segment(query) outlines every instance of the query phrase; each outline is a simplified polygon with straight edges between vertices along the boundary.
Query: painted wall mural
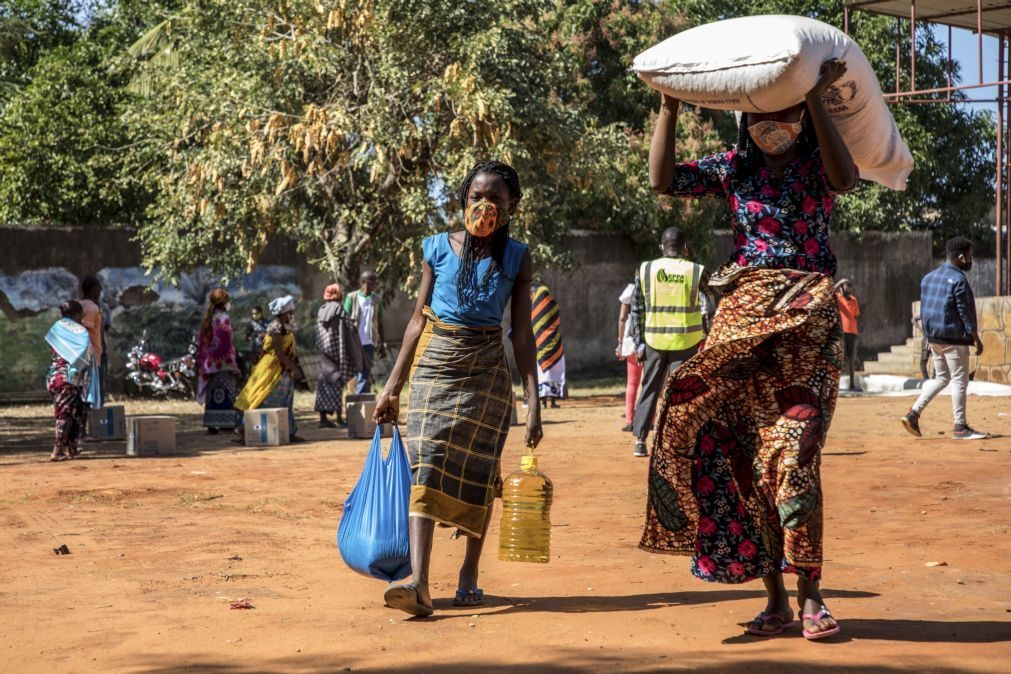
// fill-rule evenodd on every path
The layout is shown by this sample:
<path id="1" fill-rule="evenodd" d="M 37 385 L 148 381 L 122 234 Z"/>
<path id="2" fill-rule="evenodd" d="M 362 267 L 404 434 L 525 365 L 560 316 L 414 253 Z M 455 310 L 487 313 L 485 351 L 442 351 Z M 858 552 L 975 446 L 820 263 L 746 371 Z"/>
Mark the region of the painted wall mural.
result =
<path id="1" fill-rule="evenodd" d="M 205 299 L 210 290 L 221 285 L 208 270 L 201 268 L 185 274 L 174 285 L 157 281 L 141 267 L 106 267 L 96 274 L 103 287 L 102 301 L 109 307 L 112 323 L 106 339 L 110 354 L 110 390 L 119 390 L 124 355 L 146 332 L 149 349 L 165 357 L 175 357 L 184 353 L 197 331 L 206 306 Z M 45 392 L 44 379 L 51 355 L 43 337 L 59 315 L 58 308 L 65 300 L 78 298 L 81 279 L 61 266 L 0 275 L 0 393 Z M 298 273 L 294 267 L 279 265 L 263 265 L 253 272 L 224 286 L 232 297 L 231 316 L 235 332 L 237 350 L 246 351 L 245 328 L 254 304 L 266 308 L 270 299 L 287 293 L 301 299 Z M 312 320 L 318 303 L 300 303 L 296 312 L 299 319 L 298 344 L 312 347 Z"/>

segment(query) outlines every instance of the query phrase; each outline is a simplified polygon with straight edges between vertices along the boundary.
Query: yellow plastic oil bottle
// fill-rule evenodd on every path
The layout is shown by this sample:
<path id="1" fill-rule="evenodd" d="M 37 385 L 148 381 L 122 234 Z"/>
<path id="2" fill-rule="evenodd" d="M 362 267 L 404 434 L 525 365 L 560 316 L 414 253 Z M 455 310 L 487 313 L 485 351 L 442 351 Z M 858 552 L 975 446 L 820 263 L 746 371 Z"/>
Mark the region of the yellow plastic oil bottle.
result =
<path id="1" fill-rule="evenodd" d="M 520 470 L 506 477 L 503 484 L 503 513 L 501 522 L 498 555 L 500 560 L 540 563 L 548 563 L 550 556 L 550 510 L 553 494 L 553 486 L 551 480 L 537 469 L 537 460 L 532 449 L 521 460 Z"/>

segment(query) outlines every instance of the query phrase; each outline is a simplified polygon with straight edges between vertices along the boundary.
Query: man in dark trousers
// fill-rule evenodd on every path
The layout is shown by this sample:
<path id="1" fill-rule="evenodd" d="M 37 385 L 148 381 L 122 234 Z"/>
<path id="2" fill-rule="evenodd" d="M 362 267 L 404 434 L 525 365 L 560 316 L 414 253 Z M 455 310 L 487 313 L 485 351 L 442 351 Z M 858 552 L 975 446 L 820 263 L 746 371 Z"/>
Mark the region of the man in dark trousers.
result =
<path id="1" fill-rule="evenodd" d="M 935 373 L 934 378 L 925 382 L 920 396 L 901 421 L 906 430 L 915 436 L 921 437 L 919 422 L 920 415 L 933 398 L 950 383 L 954 421 L 953 438 L 966 440 L 987 438 L 987 434 L 975 430 L 968 425 L 966 415 L 966 396 L 969 379 L 970 355 L 969 348 L 974 345 L 977 356 L 983 353 L 983 345 L 979 335 L 974 295 L 965 272 L 971 269 L 973 260 L 973 247 L 968 239 L 957 237 L 946 242 L 947 261 L 925 276 L 921 282 L 921 301 L 920 316 L 922 328 L 928 342 Z"/>
<path id="2" fill-rule="evenodd" d="M 857 357 L 858 326 L 860 314 L 860 308 L 858 300 L 852 292 L 852 284 L 849 279 L 844 278 L 835 284 L 836 293 L 844 339 L 844 357 L 848 367 L 849 384 L 848 388 L 850 392 L 861 391 L 857 385 L 855 373 L 855 364 Z"/>
<path id="3" fill-rule="evenodd" d="M 705 272 L 702 266 L 690 260 L 684 235 L 680 229 L 671 227 L 663 232 L 660 244 L 662 257 L 642 263 L 636 278 L 630 318 L 632 339 L 637 346 L 636 358 L 644 365 L 640 392 L 633 423 L 633 432 L 636 438 L 634 456 L 647 457 L 646 440 L 654 419 L 659 396 L 667 377 L 683 362 L 694 355 L 705 334 L 703 317 L 705 312 Z"/>

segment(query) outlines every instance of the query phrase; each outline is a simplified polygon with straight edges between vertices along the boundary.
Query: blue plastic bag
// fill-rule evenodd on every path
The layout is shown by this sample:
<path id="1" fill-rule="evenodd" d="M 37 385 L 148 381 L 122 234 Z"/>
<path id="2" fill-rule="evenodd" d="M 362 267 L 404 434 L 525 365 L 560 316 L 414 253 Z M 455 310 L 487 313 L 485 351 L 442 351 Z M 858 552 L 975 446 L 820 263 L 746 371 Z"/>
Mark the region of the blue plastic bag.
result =
<path id="1" fill-rule="evenodd" d="M 411 483 L 410 468 L 399 430 L 395 427 L 387 458 L 383 459 L 380 427 L 377 428 L 360 477 L 345 504 L 337 535 L 338 547 L 342 557 L 351 569 L 361 574 L 387 581 L 401 580 L 411 574 L 408 521 L 409 500 Z"/>

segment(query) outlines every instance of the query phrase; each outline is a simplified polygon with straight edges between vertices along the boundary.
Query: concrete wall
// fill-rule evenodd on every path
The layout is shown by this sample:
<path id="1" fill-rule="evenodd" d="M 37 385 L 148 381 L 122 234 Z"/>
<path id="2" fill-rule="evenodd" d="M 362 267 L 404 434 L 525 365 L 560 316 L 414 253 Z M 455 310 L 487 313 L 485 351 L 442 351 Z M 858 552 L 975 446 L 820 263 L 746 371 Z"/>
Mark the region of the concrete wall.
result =
<path id="1" fill-rule="evenodd" d="M 983 354 L 977 358 L 974 348 L 970 348 L 970 370 L 975 372 L 974 380 L 1001 383 L 1011 383 L 1011 297 L 1003 296 L 976 296 L 975 302 L 980 335 L 984 348 Z M 911 303 L 911 312 L 918 316 L 920 312 L 920 301 Z M 921 335 L 918 328 L 917 337 Z"/>
<path id="2" fill-rule="evenodd" d="M 976 379 L 1000 383 L 1008 383 L 1011 379 L 1011 297 L 991 297 L 977 297 L 976 306 L 981 338 L 984 348 L 983 354 L 978 357 L 976 367 Z"/>
<path id="3" fill-rule="evenodd" d="M 972 269 L 966 273 L 970 283 L 976 297 L 989 297 L 997 295 L 995 274 L 996 262 L 995 258 L 975 258 Z M 937 260 L 934 264 L 940 264 L 941 260 Z"/>
<path id="4" fill-rule="evenodd" d="M 570 234 L 566 245 L 579 264 L 573 270 L 566 272 L 554 270 L 535 270 L 550 289 L 559 305 L 563 343 L 565 352 L 567 374 L 602 375 L 623 373 L 626 367 L 613 356 L 617 340 L 617 324 L 620 305 L 618 298 L 625 286 L 632 281 L 639 262 L 630 239 L 624 235 L 576 230 Z M 512 360 L 511 345 L 507 345 L 507 352 Z M 507 310 L 505 324 L 509 326 L 509 314 Z"/>
<path id="5" fill-rule="evenodd" d="M 139 270 L 140 250 L 129 231 L 93 229 L 45 230 L 0 229 L 0 382 L 0 391 L 23 385 L 26 377 L 37 384 L 41 379 L 47 357 L 41 338 L 55 314 L 53 308 L 74 292 L 74 285 L 83 277 L 107 268 Z M 559 302 L 569 373 L 620 373 L 624 369 L 614 357 L 619 293 L 632 278 L 639 261 L 631 241 L 623 235 L 574 230 L 567 244 L 578 264 L 573 271 L 539 270 Z M 909 305 L 918 299 L 920 278 L 936 264 L 932 258 L 929 233 L 891 234 L 868 232 L 859 240 L 842 232 L 833 236 L 833 247 L 839 260 L 839 275 L 852 279 L 862 306 L 862 350 L 866 356 L 903 341 L 911 334 Z M 285 272 L 282 286 L 295 287 L 306 301 L 300 303 L 304 349 L 311 348 L 311 319 L 328 279 L 297 253 L 293 244 L 279 239 L 267 247 L 262 264 Z M 173 306 L 134 325 L 177 322 L 177 334 L 191 333 L 200 302 L 193 302 L 213 280 L 196 273 L 186 289 L 159 287 L 165 298 L 189 294 L 189 306 Z M 16 309 L 3 291 L 3 280 L 33 274 L 41 284 L 37 301 L 46 310 L 26 309 L 24 297 Z M 399 342 L 414 305 L 413 297 L 398 293 L 385 311 L 387 341 Z M 728 259 L 732 245 L 730 231 L 715 231 L 715 252 L 705 264 L 713 269 Z M 978 297 L 992 286 L 992 262 L 980 259 L 971 273 Z M 266 292 L 272 283 L 260 278 L 257 287 Z M 135 309 L 124 305 L 121 315 L 128 318 Z M 132 334 L 119 338 L 128 349 Z M 168 350 L 181 352 L 185 345 L 172 345 Z"/>
<path id="6" fill-rule="evenodd" d="M 146 330 L 150 349 L 167 358 L 182 355 L 199 325 L 207 292 L 219 282 L 205 269 L 199 268 L 184 275 L 175 286 L 157 282 L 140 267 L 141 253 L 131 231 L 105 228 L 79 228 L 36 230 L 0 227 L 0 394 L 27 393 L 44 390 L 44 378 L 51 354 L 42 337 L 58 315 L 57 307 L 65 300 L 78 297 L 81 279 L 95 275 L 103 281 L 103 298 L 112 309 L 113 325 L 107 336 L 112 370 L 109 387 L 116 392 L 124 354 Z M 254 273 L 237 279 L 228 286 L 233 298 L 232 316 L 238 338 L 237 347 L 243 349 L 242 327 L 253 304 L 264 305 L 271 297 L 286 294 L 318 298 L 326 279 L 297 254 L 292 243 L 278 240 L 265 251 L 263 263 Z M 319 302 L 300 304 L 302 344 L 311 344 L 312 314 Z"/>

